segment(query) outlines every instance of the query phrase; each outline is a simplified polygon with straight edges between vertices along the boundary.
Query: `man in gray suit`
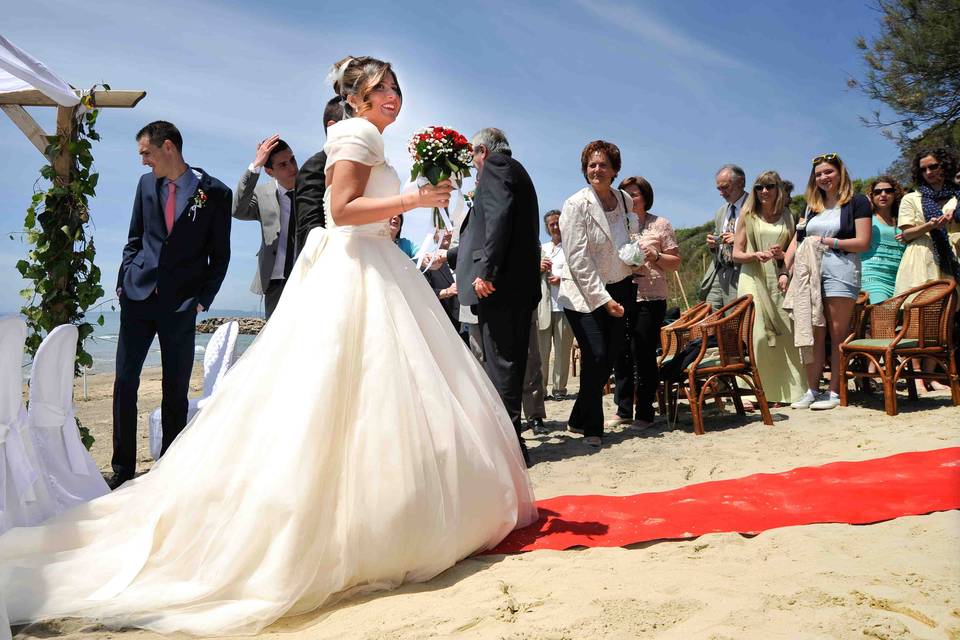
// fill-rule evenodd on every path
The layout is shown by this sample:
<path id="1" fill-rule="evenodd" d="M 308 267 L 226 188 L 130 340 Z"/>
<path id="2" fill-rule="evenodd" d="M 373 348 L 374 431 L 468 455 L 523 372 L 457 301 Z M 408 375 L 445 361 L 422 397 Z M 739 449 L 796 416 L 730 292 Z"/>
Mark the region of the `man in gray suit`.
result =
<path id="1" fill-rule="evenodd" d="M 745 189 L 745 174 L 742 168 L 734 164 L 724 164 L 715 175 L 717 189 L 726 202 L 715 212 L 713 232 L 707 235 L 707 245 L 714 257 L 703 278 L 700 289 L 701 298 L 717 309 L 736 299 L 740 265 L 733 262 L 732 254 L 734 235 L 740 212 L 747 196 Z"/>
<path id="2" fill-rule="evenodd" d="M 276 134 L 258 144 L 255 158 L 241 178 L 234 195 L 233 217 L 239 220 L 259 220 L 262 232 L 261 245 L 258 255 L 258 270 L 251 287 L 252 292 L 264 295 L 267 320 L 276 308 L 296 256 L 296 224 L 294 196 L 298 169 L 296 160 L 290 147 Z M 271 180 L 259 182 L 261 169 L 265 170 Z"/>

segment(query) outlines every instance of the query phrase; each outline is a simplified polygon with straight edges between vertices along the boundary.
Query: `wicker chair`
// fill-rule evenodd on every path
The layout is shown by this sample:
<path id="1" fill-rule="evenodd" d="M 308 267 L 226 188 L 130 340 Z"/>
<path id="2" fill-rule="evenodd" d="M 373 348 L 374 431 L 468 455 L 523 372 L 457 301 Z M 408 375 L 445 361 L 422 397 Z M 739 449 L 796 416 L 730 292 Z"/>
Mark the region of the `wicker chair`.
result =
<path id="1" fill-rule="evenodd" d="M 941 380 L 950 385 L 953 405 L 960 405 L 960 385 L 954 348 L 954 316 L 957 306 L 957 286 L 952 280 L 933 280 L 875 305 L 867 305 L 863 313 L 865 321 L 841 345 L 843 369 L 840 385 L 840 405 L 848 406 L 847 378 L 879 378 L 883 386 L 885 412 L 889 415 L 897 415 L 896 383 L 900 378 L 907 379 L 911 400 L 916 398 L 915 381 L 920 378 Z M 914 358 L 931 358 L 939 364 L 943 371 L 925 372 L 914 372 L 910 361 Z M 874 365 L 876 371 L 870 372 L 863 361 Z M 869 323 L 870 337 L 865 337 L 864 326 Z"/>
<path id="2" fill-rule="evenodd" d="M 678 319 L 660 329 L 661 352 L 658 358 L 658 368 L 671 359 L 689 342 L 692 329 L 702 321 L 711 311 L 710 305 L 704 301 L 682 313 Z M 666 384 L 661 380 L 657 393 L 657 399 L 660 415 L 666 415 L 667 411 L 666 392 Z"/>
<path id="3" fill-rule="evenodd" d="M 697 435 L 703 435 L 703 405 L 708 398 L 732 397 L 738 415 L 746 416 L 740 392 L 735 379 L 740 378 L 751 388 L 758 402 L 764 424 L 772 425 L 773 421 L 755 364 L 752 339 L 755 311 L 752 295 L 744 295 L 711 314 L 689 329 L 691 338 L 702 337 L 700 350 L 696 357 L 684 371 L 687 379 L 679 384 L 680 389 L 685 389 L 693 419 L 694 430 Z M 666 383 L 667 403 L 674 414 L 676 404 L 672 383 Z M 710 337 L 716 338 L 718 357 L 707 358 L 707 344 Z M 726 385 L 714 384 L 724 380 Z"/>

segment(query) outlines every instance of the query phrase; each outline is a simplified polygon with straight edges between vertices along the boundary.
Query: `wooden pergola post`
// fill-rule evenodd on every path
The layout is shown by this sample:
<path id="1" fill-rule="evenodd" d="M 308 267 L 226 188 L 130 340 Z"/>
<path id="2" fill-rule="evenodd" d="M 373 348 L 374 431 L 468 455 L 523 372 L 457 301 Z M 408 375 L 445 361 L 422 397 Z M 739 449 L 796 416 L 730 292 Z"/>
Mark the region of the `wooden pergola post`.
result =
<path id="1" fill-rule="evenodd" d="M 57 106 L 56 134 L 62 142 L 58 155 L 52 159 L 53 166 L 56 173 L 58 186 L 65 187 L 69 184 L 72 159 L 69 150 L 69 142 L 73 137 L 77 107 L 69 107 Z"/>

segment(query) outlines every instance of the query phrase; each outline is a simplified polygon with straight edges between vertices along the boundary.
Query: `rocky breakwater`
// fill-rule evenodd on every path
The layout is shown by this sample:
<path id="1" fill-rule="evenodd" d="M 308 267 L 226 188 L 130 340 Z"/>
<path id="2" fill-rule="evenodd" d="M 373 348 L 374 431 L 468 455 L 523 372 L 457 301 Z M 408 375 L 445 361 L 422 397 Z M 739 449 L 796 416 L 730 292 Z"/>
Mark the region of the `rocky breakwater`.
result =
<path id="1" fill-rule="evenodd" d="M 265 324 L 265 320 L 259 318 L 247 317 L 240 318 L 222 317 L 211 317 L 203 320 L 197 324 L 197 332 L 202 333 L 212 333 L 223 324 L 235 320 L 239 322 L 239 334 L 257 335 L 261 330 Z"/>

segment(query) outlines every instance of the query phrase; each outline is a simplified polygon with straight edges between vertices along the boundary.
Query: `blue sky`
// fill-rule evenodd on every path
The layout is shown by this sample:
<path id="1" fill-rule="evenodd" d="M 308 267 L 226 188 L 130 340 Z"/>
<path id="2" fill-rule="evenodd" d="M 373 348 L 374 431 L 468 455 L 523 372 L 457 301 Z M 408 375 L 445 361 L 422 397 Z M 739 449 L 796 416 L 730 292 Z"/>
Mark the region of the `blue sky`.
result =
<path id="1" fill-rule="evenodd" d="M 847 77 L 864 69 L 854 38 L 875 34 L 879 15 L 865 2 L 820 3 L 707 1 L 621 2 L 609 1 L 452 3 L 439 10 L 436 3 L 275 1 L 271 3 L 168 0 L 162 3 L 139 0 L 33 0 L 6 6 L 2 34 L 79 88 L 106 81 L 115 89 L 144 89 L 148 95 L 136 109 L 104 109 L 98 122 L 102 140 L 93 150 L 101 180 L 91 210 L 105 290 L 111 291 L 125 238 L 137 179 L 142 172 L 133 136 L 144 123 L 160 118 L 175 122 L 185 136 L 185 158 L 233 187 L 252 158 L 257 141 L 276 131 L 290 143 L 301 162 L 323 146 L 322 108 L 333 91 L 323 83 L 331 63 L 346 55 L 372 55 L 394 62 L 405 97 L 402 114 L 386 134 L 387 154 L 403 176 L 411 166 L 404 147 L 411 132 L 429 124 L 449 125 L 468 135 L 485 126 L 501 127 L 535 182 L 542 212 L 557 207 L 583 185 L 578 156 L 586 142 L 600 137 L 618 144 L 624 157 L 621 176 L 644 175 L 655 188 L 655 211 L 680 227 L 702 224 L 721 203 L 712 183 L 716 168 L 727 161 L 742 164 L 750 180 L 762 170 L 776 169 L 803 188 L 813 154 L 840 152 L 856 176 L 876 175 L 896 158 L 896 148 L 876 130 L 863 127 L 858 118 L 877 106 L 846 86 Z M 7 118 L 0 116 L 0 310 L 19 309 L 22 281 L 13 266 L 27 247 L 9 234 L 20 229 L 43 159 Z M 257 223 L 233 221 L 233 259 L 213 308 L 255 310 L 260 300 L 249 292 L 260 237 Z M 418 242 L 427 230 L 429 210 L 408 213 L 404 234 Z M 48 131 L 53 129 L 53 109 L 32 109 L 33 115 Z"/>

